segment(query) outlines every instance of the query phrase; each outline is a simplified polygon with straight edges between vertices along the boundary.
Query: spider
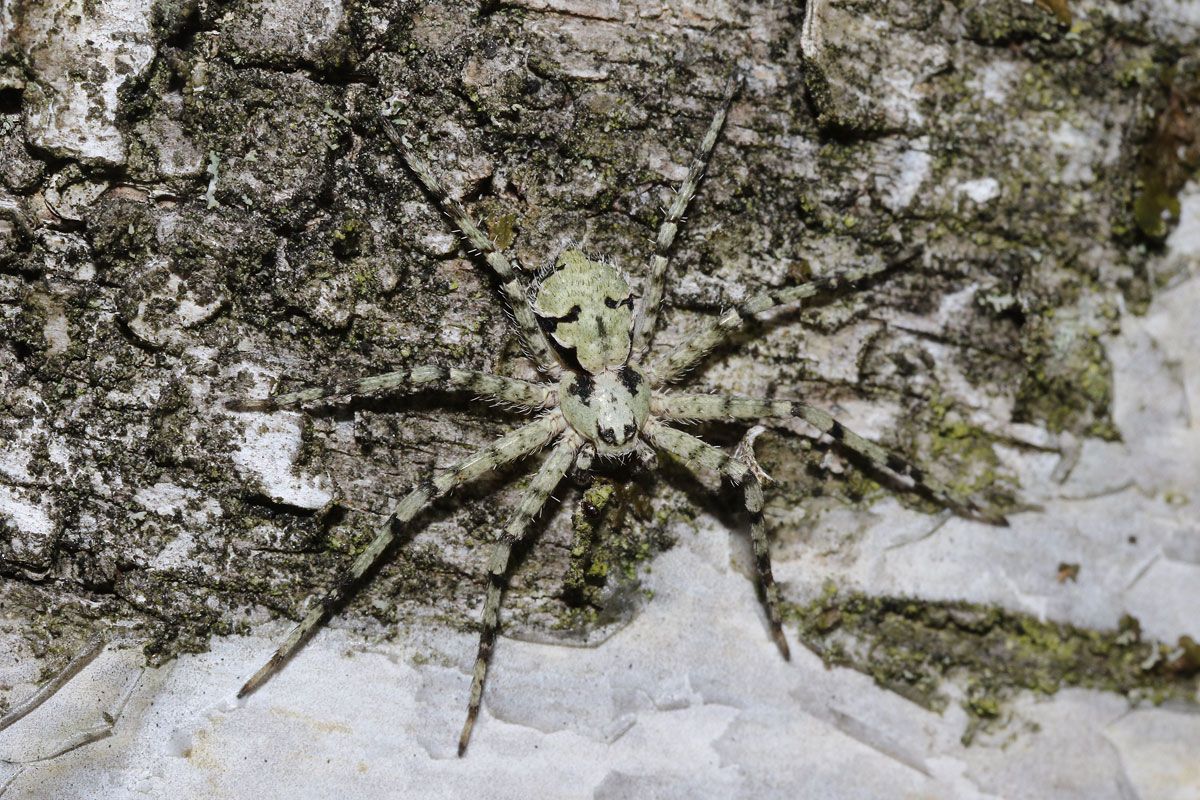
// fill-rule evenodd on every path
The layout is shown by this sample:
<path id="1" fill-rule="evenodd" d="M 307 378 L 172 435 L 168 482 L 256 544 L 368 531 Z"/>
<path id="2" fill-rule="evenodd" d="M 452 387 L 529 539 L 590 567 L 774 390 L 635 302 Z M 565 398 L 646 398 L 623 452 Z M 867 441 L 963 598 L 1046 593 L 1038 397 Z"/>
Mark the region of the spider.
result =
<path id="1" fill-rule="evenodd" d="M 697 152 L 657 232 L 649 273 L 639 300 L 619 270 L 576 249 L 566 249 L 529 289 L 511 259 L 499 251 L 384 115 L 378 124 L 406 165 L 496 275 L 525 350 L 546 381 L 533 382 L 473 370 L 427 365 L 256 400 L 230 401 L 234 410 L 270 412 L 325 398 L 427 386 L 470 391 L 481 397 L 513 405 L 541 415 L 433 476 L 417 483 L 380 524 L 372 541 L 255 675 L 238 691 L 239 699 L 259 688 L 347 596 L 392 544 L 398 523 L 408 522 L 435 499 L 476 477 L 546 447 L 550 448 L 514 512 L 497 536 L 487 569 L 487 587 L 466 718 L 458 743 L 458 756 L 464 755 L 480 707 L 485 678 L 498 631 L 498 612 L 514 547 L 527 536 L 531 522 L 569 471 L 585 477 L 595 459 L 633 459 L 651 469 L 660 450 L 690 467 L 712 470 L 743 488 L 757 573 L 771 636 L 785 660 L 791 657 L 781 623 L 779 588 L 773 579 L 768 541 L 764 531 L 762 485 L 766 477 L 754 462 L 751 446 L 756 426 L 733 456 L 671 425 L 701 420 L 799 417 L 877 468 L 904 476 L 935 500 L 963 516 L 1003 525 L 1005 519 L 954 493 L 907 460 L 852 432 L 826 412 L 802 402 L 667 391 L 668 387 L 751 317 L 778 306 L 861 283 L 893 265 L 864 266 L 802 284 L 756 295 L 728 309 L 713 322 L 656 359 L 647 358 L 665 288 L 668 255 L 743 78 L 735 73 L 730 78 Z"/>

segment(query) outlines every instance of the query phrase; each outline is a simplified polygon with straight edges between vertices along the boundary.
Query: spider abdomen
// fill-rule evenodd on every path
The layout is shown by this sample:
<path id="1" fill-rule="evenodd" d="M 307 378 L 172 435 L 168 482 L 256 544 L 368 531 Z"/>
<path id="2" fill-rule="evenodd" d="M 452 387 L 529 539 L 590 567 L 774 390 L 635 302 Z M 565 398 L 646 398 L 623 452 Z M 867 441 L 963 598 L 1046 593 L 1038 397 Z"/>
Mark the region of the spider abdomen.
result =
<path id="1" fill-rule="evenodd" d="M 555 271 L 541 282 L 533 302 L 533 309 L 541 327 L 567 364 L 593 374 L 624 364 L 630 355 L 633 316 L 633 297 L 623 276 L 611 265 L 591 259 L 580 251 L 571 249 L 560 254 L 555 264 Z"/>

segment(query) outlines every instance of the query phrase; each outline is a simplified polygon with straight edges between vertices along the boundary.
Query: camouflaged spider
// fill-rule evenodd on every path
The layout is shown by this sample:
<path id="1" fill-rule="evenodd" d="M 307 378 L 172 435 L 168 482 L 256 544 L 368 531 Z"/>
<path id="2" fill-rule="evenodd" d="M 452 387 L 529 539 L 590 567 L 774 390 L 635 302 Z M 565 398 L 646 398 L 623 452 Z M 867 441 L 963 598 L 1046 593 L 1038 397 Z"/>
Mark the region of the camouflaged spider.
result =
<path id="1" fill-rule="evenodd" d="M 717 320 L 654 361 L 645 361 L 663 296 L 668 254 L 742 79 L 732 76 L 696 155 L 658 230 L 649 274 L 639 301 L 617 269 L 576 249 L 565 250 L 530 292 L 509 260 L 472 221 L 421 157 L 417 157 L 385 117 L 379 124 L 408 167 L 498 277 L 525 349 L 547 381 L 537 383 L 470 370 L 429 365 L 254 401 L 234 401 L 229 406 L 239 410 L 272 411 L 323 398 L 429 385 L 471 391 L 480 396 L 542 413 L 537 418 L 412 488 L 379 526 L 374 539 L 268 661 L 239 691 L 239 698 L 257 689 L 330 613 L 383 554 L 394 539 L 396 523 L 408 522 L 432 501 L 468 481 L 548 445 L 552 445 L 514 513 L 498 536 L 488 566 L 488 583 L 467 717 L 457 749 L 463 755 L 480 706 L 485 676 L 498 629 L 498 610 L 514 546 L 527 535 L 530 524 L 569 469 L 586 474 L 594 458 L 633 458 L 652 466 L 656 448 L 690 466 L 711 469 L 743 487 L 755 560 L 771 634 L 785 660 L 790 652 L 780 622 L 780 593 L 774 580 L 763 522 L 762 476 L 746 446 L 733 456 L 669 425 L 675 421 L 799 417 L 877 467 L 904 475 L 940 503 L 963 515 L 1002 525 L 1005 519 L 959 497 L 904 459 L 853 433 L 824 411 L 800 402 L 663 391 L 750 317 L 783 304 L 858 283 L 885 270 L 889 265 L 870 266 L 751 297 L 723 313 Z"/>

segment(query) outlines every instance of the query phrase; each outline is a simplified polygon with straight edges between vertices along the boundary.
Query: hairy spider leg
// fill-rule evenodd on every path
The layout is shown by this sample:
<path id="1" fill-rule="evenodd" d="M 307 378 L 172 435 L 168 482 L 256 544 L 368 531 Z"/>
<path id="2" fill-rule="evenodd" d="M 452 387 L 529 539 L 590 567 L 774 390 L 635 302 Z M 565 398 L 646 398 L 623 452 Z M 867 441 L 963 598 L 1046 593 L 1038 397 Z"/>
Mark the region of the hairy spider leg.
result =
<path id="1" fill-rule="evenodd" d="M 720 344 L 748 318 L 784 304 L 840 289 L 845 286 L 852 287 L 915 257 L 921 252 L 914 248 L 895 260 L 849 270 L 794 286 L 758 294 L 727 310 L 715 322 L 684 340 L 645 370 L 652 387 L 658 387 L 676 380 L 702 360 L 711 350 Z"/>
<path id="2" fill-rule="evenodd" d="M 29 697 L 13 706 L 0 719 L 0 731 L 4 730 L 37 709 L 71 681 L 75 676 L 96 659 L 108 643 L 105 635 L 97 633 L 92 635 L 84 645 L 68 662 L 61 670 Z M 109 717 L 109 725 L 114 724 Z"/>
<path id="3" fill-rule="evenodd" d="M 350 592 L 358 581 L 382 556 L 394 539 L 396 523 L 408 522 L 434 499 L 443 495 L 458 486 L 547 445 L 565 429 L 565 420 L 557 409 L 511 432 L 459 462 L 441 471 L 430 480 L 421 481 L 397 504 L 377 529 L 373 540 L 340 577 L 315 608 L 295 627 L 268 662 L 243 685 L 237 696 L 243 697 L 261 686 Z"/>
<path id="4" fill-rule="evenodd" d="M 803 403 L 785 400 L 757 399 L 719 395 L 684 393 L 671 393 L 655 395 L 653 412 L 662 418 L 672 420 L 750 419 L 798 417 L 811 424 L 848 450 L 864 458 L 877 469 L 886 470 L 910 479 L 916 487 L 928 494 L 932 499 L 963 517 L 1000 526 L 1008 526 L 1004 516 L 982 508 L 972 498 L 963 497 L 906 459 L 855 433 L 823 410 Z"/>
<path id="5" fill-rule="evenodd" d="M 781 595 L 772 572 L 769 545 L 764 528 L 763 515 L 764 499 L 760 481 L 748 465 L 717 447 L 708 444 L 696 437 L 668 426 L 653 418 L 646 424 L 645 433 L 653 445 L 674 456 L 692 470 L 698 465 L 717 472 L 743 487 L 745 507 L 750 517 L 751 527 L 750 531 L 756 566 L 771 634 L 784 659 L 790 659 L 790 650 L 782 629 L 780 609 Z"/>
<path id="6" fill-rule="evenodd" d="M 568 434 L 553 448 L 533 478 L 524 496 L 499 535 L 489 562 L 487 589 L 481 624 L 481 632 L 470 692 L 467 717 L 460 736 L 457 753 L 460 757 L 465 754 L 472 729 L 480 708 L 484 683 L 499 626 L 498 612 L 509 566 L 512 548 L 526 536 L 530 524 L 540 511 L 553 491 L 571 467 L 584 442 L 578 435 Z"/>
<path id="7" fill-rule="evenodd" d="M 474 223 L 460 204 L 451 197 L 442 183 L 424 160 L 411 151 L 391 122 L 381 115 L 379 120 L 385 134 L 424 187 L 451 219 L 466 240 L 480 253 L 501 281 L 501 290 L 515 319 L 522 342 L 538 369 L 553 377 L 561 375 L 561 369 L 544 334 L 538 324 L 528 301 L 527 289 L 509 261 L 494 245 L 489 237 Z"/>
<path id="8" fill-rule="evenodd" d="M 544 408 L 550 405 L 553 392 L 550 384 L 540 384 L 479 371 L 432 365 L 423 365 L 360 379 L 350 380 L 279 395 L 260 400 L 234 400 L 226 404 L 232 410 L 265 412 L 296 407 L 308 402 L 339 396 L 356 396 L 400 388 L 422 388 L 429 384 L 437 384 L 438 388 L 471 391 L 482 397 L 532 409 Z"/>
<path id="9" fill-rule="evenodd" d="M 703 175 L 733 99 L 742 83 L 742 76 L 735 72 L 728 80 L 721 103 L 714 116 L 687 173 L 661 223 L 655 241 L 655 251 L 635 316 L 632 340 L 632 352 L 636 354 L 645 349 L 652 338 L 663 298 L 668 255 L 682 219 Z"/>

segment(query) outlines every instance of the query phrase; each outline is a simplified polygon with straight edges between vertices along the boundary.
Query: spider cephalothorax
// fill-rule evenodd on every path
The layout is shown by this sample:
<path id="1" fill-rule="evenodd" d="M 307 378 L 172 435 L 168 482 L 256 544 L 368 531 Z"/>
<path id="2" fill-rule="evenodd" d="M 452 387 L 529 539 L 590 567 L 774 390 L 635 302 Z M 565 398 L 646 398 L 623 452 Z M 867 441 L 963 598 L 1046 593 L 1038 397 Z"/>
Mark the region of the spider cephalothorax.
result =
<path id="1" fill-rule="evenodd" d="M 651 395 L 645 375 L 635 366 L 626 364 L 594 375 L 589 373 L 568 373 L 559 384 L 559 403 L 568 425 L 591 444 L 599 455 L 618 456 L 632 452 L 638 443 L 637 434 L 642 431 L 650 412 Z"/>
<path id="2" fill-rule="evenodd" d="M 254 401 L 231 401 L 233 409 L 267 412 L 326 397 L 432 384 L 463 390 L 541 413 L 537 418 L 415 486 L 387 515 L 372 541 L 312 612 L 297 626 L 264 667 L 241 688 L 240 697 L 260 686 L 321 622 L 383 554 L 394 539 L 396 523 L 408 522 L 434 499 L 479 475 L 553 444 L 505 527 L 497 533 L 487 571 L 488 579 L 480 639 L 466 721 L 459 740 L 459 755 L 464 751 L 480 705 L 485 675 L 499 625 L 498 610 L 513 548 L 528 533 L 530 524 L 569 469 L 585 473 L 595 455 L 621 457 L 632 453 L 651 466 L 655 449 L 671 454 L 686 466 L 711 469 L 743 487 L 756 566 L 771 634 L 785 659 L 790 651 L 780 621 L 780 592 L 774 581 L 763 520 L 763 497 L 758 470 L 747 447 L 732 456 L 671 425 L 690 420 L 799 417 L 879 469 L 904 475 L 939 502 L 961 514 L 997 524 L 1005 520 L 958 496 L 903 458 L 854 433 L 820 409 L 795 401 L 665 391 L 667 386 L 696 364 L 747 318 L 780 305 L 871 278 L 890 266 L 882 263 L 750 297 L 666 353 L 646 359 L 663 295 L 668 254 L 684 213 L 696 189 L 740 81 L 732 77 L 697 154 L 658 231 L 649 272 L 637 304 L 627 282 L 615 268 L 571 248 L 563 252 L 531 301 L 520 274 L 447 192 L 425 161 L 414 153 L 386 119 L 379 120 L 383 131 L 410 169 L 499 278 L 524 348 L 548 382 L 532 382 L 476 371 L 429 365 Z"/>
<path id="3" fill-rule="evenodd" d="M 540 283 L 532 304 L 541 328 L 548 334 L 555 351 L 568 368 L 558 386 L 558 400 L 567 424 L 602 456 L 617 456 L 632 453 L 650 410 L 650 388 L 644 372 L 628 363 L 632 341 L 633 297 L 625 278 L 613 267 L 572 249 L 564 252 L 557 260 L 555 272 Z"/>

